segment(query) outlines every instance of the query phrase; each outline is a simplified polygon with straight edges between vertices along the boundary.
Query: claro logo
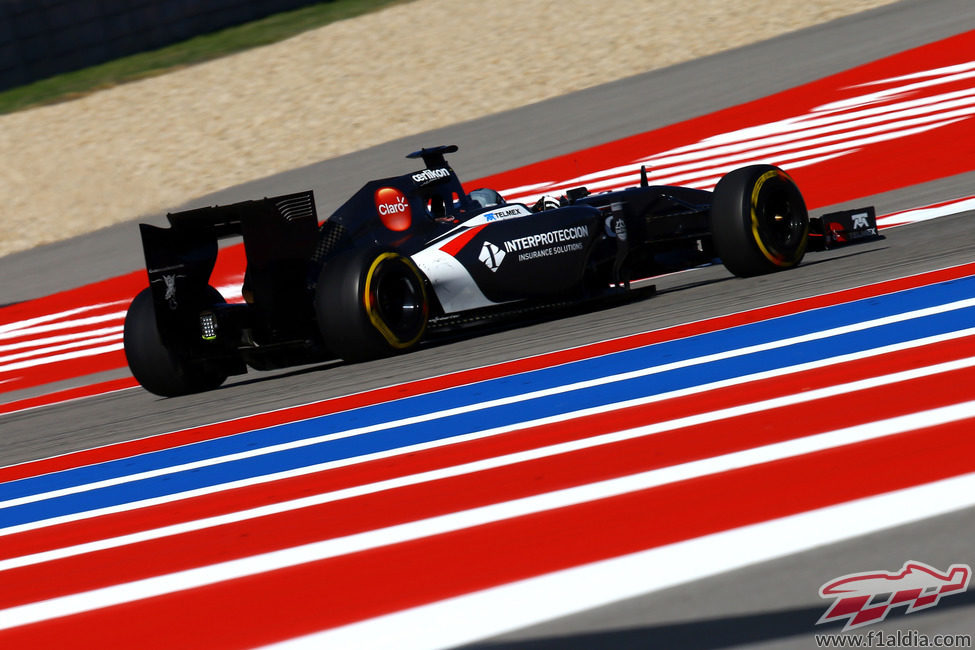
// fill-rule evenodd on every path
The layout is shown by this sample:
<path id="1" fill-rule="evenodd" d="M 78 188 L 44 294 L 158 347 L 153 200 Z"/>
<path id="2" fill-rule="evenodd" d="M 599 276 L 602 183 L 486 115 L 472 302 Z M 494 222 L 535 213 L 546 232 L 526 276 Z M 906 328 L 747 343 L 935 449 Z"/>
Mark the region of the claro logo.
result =
<path id="1" fill-rule="evenodd" d="M 411 209 L 408 201 L 400 190 L 390 187 L 382 187 L 375 192 L 374 200 L 377 211 L 384 225 L 389 229 L 395 231 L 405 231 L 410 227 L 412 218 Z"/>

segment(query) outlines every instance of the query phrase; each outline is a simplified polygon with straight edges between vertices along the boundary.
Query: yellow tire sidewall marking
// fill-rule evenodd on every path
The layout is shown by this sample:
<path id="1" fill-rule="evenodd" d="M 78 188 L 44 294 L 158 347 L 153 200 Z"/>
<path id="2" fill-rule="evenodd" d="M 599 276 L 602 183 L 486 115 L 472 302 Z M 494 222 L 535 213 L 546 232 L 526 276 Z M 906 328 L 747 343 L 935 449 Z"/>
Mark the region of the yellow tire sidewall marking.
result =
<path id="1" fill-rule="evenodd" d="M 385 252 L 375 258 L 367 271 L 364 289 L 363 301 L 367 316 L 372 324 L 387 342 L 391 346 L 397 349 L 404 349 L 412 346 L 421 338 L 425 330 L 425 322 L 416 336 L 409 340 L 403 341 L 393 332 L 383 320 L 376 309 L 372 299 L 371 288 L 375 272 L 386 259 L 399 259 L 405 263 L 419 280 L 419 272 L 410 259 L 393 252 Z M 424 284 L 420 280 L 420 288 L 422 296 L 424 313 L 427 309 L 427 298 Z"/>
<path id="2" fill-rule="evenodd" d="M 767 171 L 759 177 L 753 187 L 750 200 L 750 208 L 751 228 L 753 239 L 761 252 L 768 260 L 777 266 L 788 267 L 795 263 L 795 259 L 803 253 L 805 248 L 805 232 L 802 244 L 791 258 L 787 259 L 770 250 L 765 244 L 759 232 L 758 218 L 756 213 L 758 196 L 764 184 L 771 178 L 780 177 L 791 183 L 792 179 L 785 172 L 776 169 Z"/>

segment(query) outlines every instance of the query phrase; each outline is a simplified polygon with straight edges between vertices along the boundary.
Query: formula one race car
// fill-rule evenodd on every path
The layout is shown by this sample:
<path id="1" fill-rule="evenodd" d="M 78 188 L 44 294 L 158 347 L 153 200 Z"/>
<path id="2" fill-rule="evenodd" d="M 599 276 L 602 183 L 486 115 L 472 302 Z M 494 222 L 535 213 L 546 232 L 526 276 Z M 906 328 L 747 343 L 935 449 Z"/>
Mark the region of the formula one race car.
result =
<path id="1" fill-rule="evenodd" d="M 212 389 L 234 374 L 340 358 L 349 361 L 372 359 L 415 348 L 428 332 L 528 307 L 570 303 L 630 293 L 630 280 L 709 263 L 716 257 L 736 276 L 753 276 L 798 266 L 810 244 L 824 246 L 877 234 L 873 208 L 841 212 L 810 220 L 800 191 L 787 173 L 771 165 L 754 165 L 732 171 L 720 180 L 713 192 L 684 187 L 648 185 L 645 170 L 641 170 L 639 186 L 595 195 L 581 187 L 532 206 L 507 202 L 490 188 L 466 192 L 444 156 L 457 150 L 453 145 L 424 149 L 407 156 L 422 159 L 426 167 L 410 174 L 370 181 L 320 225 L 312 191 L 168 214 L 170 228 L 140 225 L 150 286 L 135 296 L 125 319 L 124 346 L 131 372 L 146 389 L 164 397 Z M 217 257 L 217 239 L 242 235 L 247 262 L 242 289 L 244 303 L 227 303 L 208 282 Z"/>

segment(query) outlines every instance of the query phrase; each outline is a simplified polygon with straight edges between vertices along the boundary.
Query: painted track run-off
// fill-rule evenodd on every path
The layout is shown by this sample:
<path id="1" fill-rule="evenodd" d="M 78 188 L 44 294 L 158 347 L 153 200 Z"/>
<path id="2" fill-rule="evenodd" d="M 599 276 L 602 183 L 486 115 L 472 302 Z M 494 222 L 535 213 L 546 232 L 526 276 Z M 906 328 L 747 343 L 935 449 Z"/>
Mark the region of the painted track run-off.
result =
<path id="1" fill-rule="evenodd" d="M 969 435 L 975 418 L 975 264 L 964 263 L 723 315 L 354 394 L 148 436 L 0 468 L 0 646 L 45 648 L 70 639 L 79 647 L 249 646 L 281 642 L 310 647 L 453 645 L 975 505 L 975 443 Z M 761 160 L 789 167 L 815 207 L 970 171 L 970 159 L 936 154 L 972 134 L 975 65 L 966 61 L 971 32 L 740 107 L 480 181 L 520 199 L 582 183 L 606 190 L 633 182 L 638 165 L 650 163 L 658 180 L 708 186 L 722 169 Z M 2 309 L 0 379 L 9 393 L 121 367 L 120 328 L 127 300 L 146 280 L 136 273 Z M 953 196 L 938 204 L 881 217 L 886 227 L 970 211 L 972 198 Z M 132 385 L 123 378 L 77 392 L 8 403 L 8 417 L 53 401 Z M 226 250 L 217 283 L 240 283 L 240 250 Z M 892 163 L 908 149 L 920 162 L 909 169 Z"/>

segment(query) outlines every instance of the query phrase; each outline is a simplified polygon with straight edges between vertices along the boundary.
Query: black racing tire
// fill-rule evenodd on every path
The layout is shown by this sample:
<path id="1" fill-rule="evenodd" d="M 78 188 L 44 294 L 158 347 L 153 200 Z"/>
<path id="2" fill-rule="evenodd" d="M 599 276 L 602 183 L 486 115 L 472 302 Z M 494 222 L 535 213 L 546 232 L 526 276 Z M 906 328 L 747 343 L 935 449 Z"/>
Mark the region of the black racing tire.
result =
<path id="1" fill-rule="evenodd" d="M 423 276 L 411 259 L 391 249 L 352 249 L 335 256 L 322 269 L 316 288 L 315 309 L 319 327 L 326 346 L 338 357 L 346 361 L 361 361 L 379 358 L 410 350 L 416 346 L 425 332 L 429 315 L 429 301 Z"/>
<path id="2" fill-rule="evenodd" d="M 163 397 L 171 397 L 206 391 L 217 388 L 227 379 L 229 372 L 218 363 L 210 361 L 193 361 L 182 347 L 165 343 L 159 331 L 151 289 L 146 288 L 135 297 L 127 312 L 124 324 L 124 348 L 130 370 L 139 383 L 150 392 Z M 207 301 L 212 305 L 225 301 L 215 289 L 208 287 Z"/>
<path id="3" fill-rule="evenodd" d="M 804 200 L 796 184 L 786 172 L 772 165 L 752 165 L 732 171 L 720 179 L 713 192 L 711 212 L 711 229 L 713 241 L 718 256 L 729 271 L 740 277 L 754 276 L 795 267 L 802 261 L 808 243 L 809 221 Z"/>

